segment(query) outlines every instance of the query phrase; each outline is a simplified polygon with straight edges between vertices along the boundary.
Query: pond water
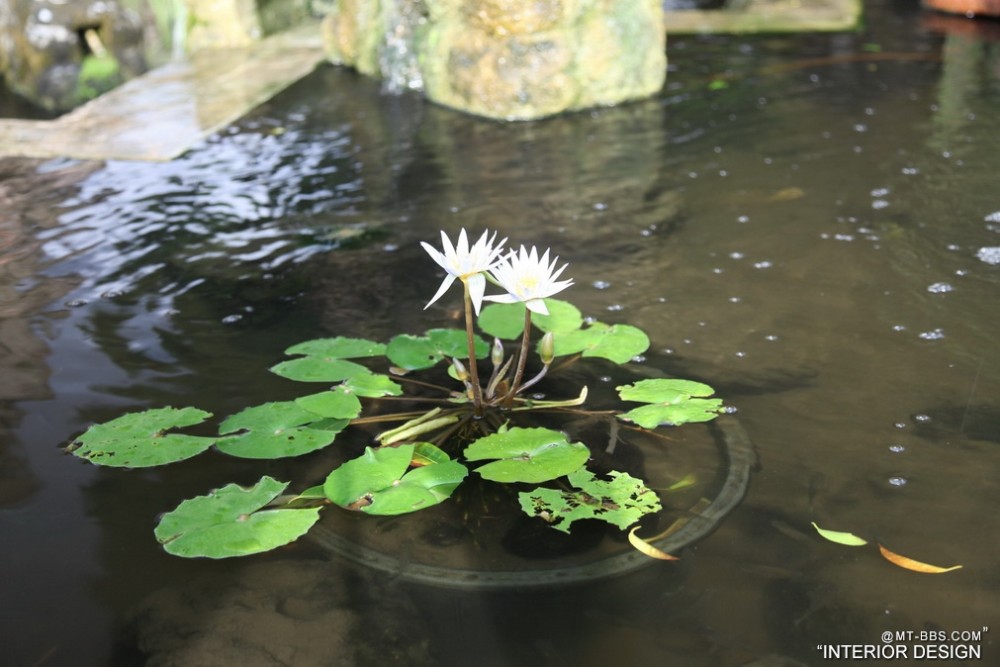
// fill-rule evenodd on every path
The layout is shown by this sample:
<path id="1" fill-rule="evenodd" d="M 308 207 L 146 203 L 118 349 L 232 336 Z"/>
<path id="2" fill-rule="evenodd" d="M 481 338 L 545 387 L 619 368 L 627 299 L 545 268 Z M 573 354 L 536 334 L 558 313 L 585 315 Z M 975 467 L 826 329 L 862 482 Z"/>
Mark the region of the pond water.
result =
<path id="1" fill-rule="evenodd" d="M 326 67 L 171 164 L 0 161 L 0 535 L 0 644 L 10 665 L 426 664 L 431 665 L 784 665 L 825 663 L 821 644 L 882 644 L 882 631 L 980 631 L 981 665 L 1000 661 L 996 535 L 1000 533 L 1000 307 L 1000 42 L 971 34 L 930 29 L 915 6 L 871 3 L 865 30 L 856 34 L 670 38 L 668 84 L 657 99 L 534 123 L 503 125 L 467 117 L 411 98 L 382 95 L 377 83 Z M 334 334 L 379 339 L 456 323 L 456 299 L 423 310 L 441 277 L 418 243 L 461 228 L 498 229 L 511 239 L 554 248 L 577 284 L 565 295 L 589 316 L 643 327 L 654 343 L 640 366 L 714 385 L 755 443 L 758 460 L 746 498 L 711 535 L 679 554 L 682 560 L 591 585 L 496 593 L 417 586 L 333 559 L 313 542 L 238 562 L 186 561 L 163 554 L 151 533 L 157 516 L 182 500 L 234 480 L 249 485 L 266 473 L 283 480 L 324 460 L 254 464 L 211 454 L 159 470 L 101 470 L 65 455 L 60 448 L 89 425 L 143 407 L 194 405 L 224 416 L 261 402 L 300 395 L 302 388 L 266 372 L 294 342 Z M 882 559 L 874 542 L 919 560 L 963 569 L 937 576 L 906 571 Z M 822 540 L 812 523 L 872 539 L 867 547 L 850 548 Z"/>

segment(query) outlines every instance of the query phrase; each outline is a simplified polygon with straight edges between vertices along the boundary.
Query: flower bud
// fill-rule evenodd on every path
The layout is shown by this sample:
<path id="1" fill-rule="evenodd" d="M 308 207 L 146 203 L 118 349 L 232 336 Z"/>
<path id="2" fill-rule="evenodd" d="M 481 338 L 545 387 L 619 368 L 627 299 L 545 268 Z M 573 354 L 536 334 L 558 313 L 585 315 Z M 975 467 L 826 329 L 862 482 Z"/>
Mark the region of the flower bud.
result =
<path id="1" fill-rule="evenodd" d="M 502 365 L 504 358 L 504 351 L 502 342 L 499 338 L 495 338 L 491 352 L 491 360 L 494 367 L 499 367 Z"/>
<path id="2" fill-rule="evenodd" d="M 469 374 L 464 364 L 457 358 L 452 358 L 452 366 L 456 376 L 461 381 L 466 383 L 469 379 Z"/>
<path id="3" fill-rule="evenodd" d="M 554 357 L 554 337 L 552 332 L 547 332 L 542 338 L 539 345 L 539 355 L 542 361 L 546 366 L 550 364 Z"/>

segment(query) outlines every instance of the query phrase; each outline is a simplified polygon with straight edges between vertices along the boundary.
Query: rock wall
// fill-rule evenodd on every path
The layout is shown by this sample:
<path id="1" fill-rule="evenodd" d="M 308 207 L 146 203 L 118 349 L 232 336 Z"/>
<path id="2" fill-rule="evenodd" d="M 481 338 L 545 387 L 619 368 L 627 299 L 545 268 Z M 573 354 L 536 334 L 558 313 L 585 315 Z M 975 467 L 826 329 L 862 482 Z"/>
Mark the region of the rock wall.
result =
<path id="1" fill-rule="evenodd" d="M 661 89 L 666 75 L 665 37 L 661 0 L 436 0 L 340 0 L 330 9 L 323 26 L 330 61 L 357 68 L 362 73 L 384 79 L 388 88 L 422 89 L 429 99 L 444 105 L 486 117 L 508 120 L 531 119 L 649 96 Z"/>

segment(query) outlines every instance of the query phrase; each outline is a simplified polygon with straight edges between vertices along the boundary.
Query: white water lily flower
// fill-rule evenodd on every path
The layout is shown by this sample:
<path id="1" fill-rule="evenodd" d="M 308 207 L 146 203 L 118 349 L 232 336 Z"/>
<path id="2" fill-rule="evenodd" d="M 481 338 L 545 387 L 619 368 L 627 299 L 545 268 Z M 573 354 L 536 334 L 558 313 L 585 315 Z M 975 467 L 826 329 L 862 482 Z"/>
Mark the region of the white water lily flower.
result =
<path id="1" fill-rule="evenodd" d="M 558 277 L 569 264 L 565 264 L 556 271 L 557 257 L 549 263 L 549 249 L 546 250 L 540 259 L 534 246 L 530 252 L 522 245 L 518 254 L 513 251 L 490 271 L 493 278 L 509 294 L 484 297 L 488 300 L 501 303 L 510 303 L 523 302 L 528 309 L 542 315 L 549 314 L 543 300 L 574 284 L 572 279 L 557 281 Z"/>
<path id="2" fill-rule="evenodd" d="M 424 241 L 420 243 L 439 266 L 443 268 L 447 273 L 437 292 L 425 307 L 425 309 L 438 300 L 457 278 L 467 285 L 475 313 L 479 314 L 485 290 L 486 280 L 483 274 L 495 266 L 502 251 L 506 238 L 495 244 L 496 232 L 490 238 L 488 229 L 470 249 L 464 227 L 460 232 L 457 243 L 454 247 L 443 230 L 441 233 L 443 253 Z"/>

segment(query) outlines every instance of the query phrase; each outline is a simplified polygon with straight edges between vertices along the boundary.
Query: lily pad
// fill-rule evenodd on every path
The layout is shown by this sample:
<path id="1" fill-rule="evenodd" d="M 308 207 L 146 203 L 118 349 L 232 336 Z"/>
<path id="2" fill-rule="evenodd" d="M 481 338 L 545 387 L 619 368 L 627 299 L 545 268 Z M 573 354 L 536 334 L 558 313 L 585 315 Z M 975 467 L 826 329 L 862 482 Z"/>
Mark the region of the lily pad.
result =
<path id="1" fill-rule="evenodd" d="M 469 472 L 463 465 L 456 461 L 433 463 L 406 472 L 413 458 L 415 446 L 411 444 L 397 447 L 367 448 L 364 454 L 343 464 L 329 474 L 324 484 L 324 492 L 333 503 L 345 508 L 375 515 L 394 515 L 412 512 L 437 504 L 448 498 Z"/>
<path id="2" fill-rule="evenodd" d="M 319 415 L 301 407 L 292 401 L 268 403 L 246 409 L 224 420 L 220 426 L 220 433 L 227 435 L 216 442 L 217 449 L 231 456 L 255 459 L 271 459 L 298 456 L 321 449 L 332 443 L 338 433 L 348 425 L 348 420 L 321 419 Z"/>
<path id="3" fill-rule="evenodd" d="M 284 351 L 289 355 L 300 355 L 338 359 L 348 359 L 378 356 L 385 354 L 385 344 L 363 339 L 336 337 L 310 340 L 295 345 Z"/>
<path id="4" fill-rule="evenodd" d="M 370 373 L 365 373 L 353 376 L 344 381 L 343 385 L 355 395 L 365 397 L 399 396 L 403 393 L 401 386 L 385 375 Z"/>
<path id="5" fill-rule="evenodd" d="M 542 428 L 524 428 L 514 427 L 502 433 L 495 433 L 477 440 L 466 447 L 464 454 L 468 461 L 499 459 L 478 468 L 477 472 L 485 479 L 500 482 L 523 482 L 536 483 L 551 480 L 570 473 L 582 467 L 589 458 L 589 449 L 581 443 L 570 443 L 561 432 Z"/>
<path id="6" fill-rule="evenodd" d="M 230 484 L 207 495 L 185 500 L 177 508 L 163 516 L 153 533 L 168 553 L 184 557 L 224 558 L 259 553 L 290 543 L 305 533 L 319 519 L 319 508 L 259 510 L 285 490 L 287 484 L 266 476 L 250 489 Z"/>
<path id="7" fill-rule="evenodd" d="M 76 456 L 102 466 L 137 468 L 157 466 L 187 459 L 203 452 L 214 444 L 216 438 L 167 433 L 168 430 L 200 424 L 210 417 L 211 413 L 189 407 L 180 409 L 168 407 L 128 414 L 102 424 L 93 425 L 75 440 L 68 449 Z"/>
<path id="8" fill-rule="evenodd" d="M 357 396 L 344 385 L 340 385 L 332 390 L 297 398 L 294 402 L 299 407 L 309 412 L 325 417 L 339 419 L 353 419 L 361 413 L 362 407 L 361 403 Z"/>
<path id="9" fill-rule="evenodd" d="M 633 384 L 618 387 L 619 396 L 624 400 L 651 403 L 619 415 L 620 419 L 633 422 L 644 428 L 652 429 L 662 425 L 678 425 L 686 423 L 706 422 L 716 418 L 722 409 L 722 400 L 715 398 L 701 398 L 714 394 L 714 389 L 707 385 L 689 380 L 661 379 L 646 379 Z"/>
<path id="10" fill-rule="evenodd" d="M 501 339 L 514 340 L 522 335 L 525 316 L 525 307 L 522 302 L 512 304 L 490 304 L 482 310 L 478 322 L 480 329 L 490 335 Z M 581 312 L 570 302 L 549 298 L 543 300 L 549 312 L 548 316 L 532 313 L 532 325 L 544 332 L 550 332 L 554 334 L 565 333 L 578 330 L 584 324 Z"/>
<path id="11" fill-rule="evenodd" d="M 568 533 L 573 522 L 582 519 L 598 519 L 614 525 L 623 530 L 638 521 L 642 516 L 659 511 L 661 506 L 658 496 L 640 480 L 618 471 L 609 472 L 611 480 L 600 480 L 589 470 L 582 468 L 568 476 L 569 482 L 578 490 L 570 491 L 542 488 L 518 494 L 522 510 L 530 516 L 539 516 L 558 530 Z"/>
<path id="12" fill-rule="evenodd" d="M 647 335 L 641 330 L 633 326 L 621 324 L 609 325 L 598 321 L 586 328 L 555 335 L 554 342 L 554 356 L 565 356 L 571 354 L 580 353 L 585 357 L 600 357 L 618 364 L 624 364 L 647 350 L 650 343 Z"/>
<path id="13" fill-rule="evenodd" d="M 406 334 L 397 335 L 389 341 L 385 354 L 394 365 L 406 370 L 418 370 L 432 367 L 446 357 L 467 359 L 468 355 L 467 335 L 464 329 L 431 329 L 423 337 Z M 474 350 L 477 358 L 483 358 L 489 353 L 489 346 L 479 336 L 474 336 Z"/>
<path id="14" fill-rule="evenodd" d="M 371 372 L 365 367 L 354 362 L 332 357 L 306 356 L 281 362 L 270 369 L 273 373 L 291 380 L 306 382 L 338 382 Z"/>

